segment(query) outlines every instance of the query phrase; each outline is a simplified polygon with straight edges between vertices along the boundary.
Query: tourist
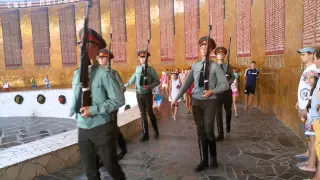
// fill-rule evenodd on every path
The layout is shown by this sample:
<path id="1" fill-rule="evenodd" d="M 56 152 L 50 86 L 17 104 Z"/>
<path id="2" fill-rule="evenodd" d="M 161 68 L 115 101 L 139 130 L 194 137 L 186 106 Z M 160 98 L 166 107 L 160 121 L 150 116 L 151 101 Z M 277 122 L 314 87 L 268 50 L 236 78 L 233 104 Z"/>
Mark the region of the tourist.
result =
<path id="1" fill-rule="evenodd" d="M 172 73 L 171 76 L 171 80 L 169 82 L 169 101 L 171 101 L 171 107 L 172 117 L 176 122 L 176 118 L 178 110 L 178 102 L 180 102 L 180 99 L 173 103 L 172 101 L 176 98 L 182 83 L 181 84 L 181 80 L 178 77 L 178 73 Z"/>
<path id="2" fill-rule="evenodd" d="M 3 87 L 3 92 L 9 92 L 9 83 L 6 81 L 5 80 Z"/>
<path id="3" fill-rule="evenodd" d="M 164 97 L 164 94 L 168 93 L 168 84 L 169 80 L 168 75 L 164 72 L 162 72 L 161 81 L 161 90 L 163 94 Z"/>
<path id="4" fill-rule="evenodd" d="M 192 91 L 194 87 L 194 83 L 191 83 L 191 84 L 187 90 L 185 94 L 186 96 L 186 102 L 187 114 L 190 114 L 192 109 Z M 187 70 L 186 79 L 189 74 L 191 69 L 189 67 Z"/>
<path id="5" fill-rule="evenodd" d="M 245 90 L 245 105 L 244 109 L 246 110 L 247 108 L 251 109 L 252 107 L 254 97 L 256 86 L 256 82 L 258 78 L 259 74 L 259 70 L 256 69 L 256 62 L 254 61 L 252 61 L 250 65 L 250 68 L 246 69 L 245 74 L 246 83 Z"/>
<path id="6" fill-rule="evenodd" d="M 126 92 L 126 88 L 125 88 L 121 77 L 117 71 L 113 69 L 111 69 L 111 64 L 108 62 L 109 50 L 105 49 L 101 49 L 98 56 L 99 64 L 105 67 L 106 71 L 111 73 L 115 79 L 116 79 L 119 84 L 120 88 L 124 94 L 125 90 Z M 123 135 L 120 130 L 120 127 L 118 127 L 118 136 L 117 140 L 120 151 L 119 155 L 118 153 L 118 158 L 119 160 L 123 159 L 123 158 L 127 152 L 127 149 L 125 140 Z M 117 110 L 112 114 L 113 118 L 112 120 L 116 121 L 116 124 L 118 124 L 118 118 L 117 113 L 118 115 L 118 110 Z M 114 56 L 111 51 L 110 54 L 110 59 L 113 59 L 114 57 Z M 108 64 L 110 66 L 110 70 L 108 67 Z"/>
<path id="7" fill-rule="evenodd" d="M 124 173 L 118 162 L 117 154 L 116 137 L 118 129 L 116 122 L 112 120 L 111 114 L 116 111 L 125 104 L 124 92 L 120 89 L 119 84 L 110 72 L 106 72 L 104 68 L 98 64 L 97 59 L 96 59 L 100 49 L 106 48 L 105 40 L 95 31 L 89 28 L 88 29 L 88 38 L 90 40 L 87 45 L 88 50 L 88 54 L 91 64 L 88 68 L 89 72 L 89 76 L 92 83 L 90 84 L 91 90 L 92 105 L 90 106 L 81 107 L 79 112 L 76 112 L 76 100 L 79 98 L 80 94 L 78 93 L 81 88 L 80 81 L 80 69 L 75 70 L 72 82 L 73 97 L 72 98 L 70 117 L 75 114 L 78 130 L 78 143 L 82 165 L 88 179 L 101 179 L 98 167 L 98 161 L 97 154 L 102 161 L 108 173 L 112 179 L 122 180 L 126 179 Z M 83 29 L 79 33 L 79 38 L 82 39 Z M 82 45 L 82 41 L 78 44 Z M 83 87 L 82 90 L 86 90 Z"/>
<path id="8" fill-rule="evenodd" d="M 148 65 L 147 69 L 146 70 L 145 67 L 145 62 L 146 58 L 145 57 L 146 55 L 150 56 L 150 53 L 144 50 L 140 51 L 139 51 L 137 55 L 138 55 L 141 65 L 137 66 L 135 72 L 129 80 L 125 87 L 129 86 L 133 83 L 137 84 L 136 85 L 136 94 L 138 105 L 140 111 L 143 130 L 142 137 L 141 135 L 140 142 L 149 140 L 148 121 L 147 116 L 147 112 L 155 132 L 154 136 L 156 139 L 159 137 L 159 133 L 156 118 L 153 112 L 152 104 L 153 106 L 152 98 L 153 100 L 152 89 L 154 88 L 160 84 L 159 78 L 155 70 L 155 69 Z M 147 80 L 145 85 L 144 83 L 144 74 L 145 70 L 147 71 Z"/>
<path id="9" fill-rule="evenodd" d="M 310 113 L 310 117 L 313 122 L 313 129 L 315 133 L 315 145 L 318 163 L 316 174 L 312 179 L 315 180 L 320 180 L 320 134 L 320 108 L 319 110 L 320 104 L 320 82 L 318 79 L 316 86 L 316 87 L 313 92 L 311 98 L 311 106 L 309 111 Z M 314 53 L 315 60 L 314 61 L 315 64 L 318 69 L 320 68 L 320 49 L 317 49 Z M 301 52 L 307 52 L 311 51 L 312 54 L 312 49 L 309 48 L 308 50 L 306 49 Z"/>
<path id="10" fill-rule="evenodd" d="M 318 73 L 315 71 L 309 71 L 304 74 L 304 76 L 306 83 L 310 85 L 311 89 L 310 94 L 309 98 L 308 96 L 309 101 L 306 107 L 307 112 L 308 111 L 307 115 L 307 119 L 305 125 L 305 135 L 309 136 L 310 138 L 309 154 L 309 158 L 308 161 L 299 163 L 298 162 L 297 167 L 301 170 L 312 172 L 316 172 L 316 161 L 317 161 L 315 145 L 315 134 L 312 128 L 313 121 L 310 116 L 309 110 L 311 106 L 311 97 L 316 87 L 316 86 L 318 79 Z"/>
<path id="11" fill-rule="evenodd" d="M 162 96 L 160 94 L 160 89 L 159 85 L 153 89 L 153 111 L 157 119 L 160 119 L 160 108 L 162 101 Z"/>
<path id="12" fill-rule="evenodd" d="M 305 135 L 304 131 L 305 129 L 305 122 L 307 114 L 306 106 L 307 106 L 309 100 L 308 97 L 309 97 L 311 88 L 309 84 L 307 84 L 305 80 L 303 75 L 312 70 L 318 72 L 320 72 L 319 71 L 314 63 L 314 57 L 313 53 L 315 52 L 315 49 L 311 47 L 306 47 L 297 51 L 299 52 L 301 61 L 305 66 L 306 64 L 306 68 L 301 76 L 298 88 L 298 101 L 296 104 L 296 108 L 298 112 L 298 115 L 301 121 L 300 123 L 301 125 L 301 130 L 305 136 L 306 142 L 307 140 L 308 147 L 310 147 L 309 136 Z M 305 153 L 294 156 L 298 159 L 304 160 L 304 161 L 308 160 L 309 156 L 309 151 L 308 149 Z"/>
<path id="13" fill-rule="evenodd" d="M 37 88 L 37 84 L 35 79 L 33 75 L 30 81 L 32 86 L 32 89 L 36 89 Z"/>
<path id="14" fill-rule="evenodd" d="M 198 172 L 208 167 L 217 168 L 218 165 L 217 160 L 217 155 L 216 142 L 213 127 L 215 115 L 217 109 L 218 103 L 217 94 L 222 92 L 228 90 L 230 87 L 225 74 L 222 70 L 219 65 L 215 63 L 211 60 L 207 61 L 206 58 L 208 52 L 209 56 L 216 46 L 216 44 L 212 38 L 209 39 L 209 41 L 207 36 L 200 38 L 199 42 L 200 60 L 193 64 L 190 73 L 181 88 L 177 96 L 172 102 L 173 104 L 177 102 L 188 89 L 194 81 L 194 88 L 192 94 L 192 111 L 195 123 L 197 127 L 198 140 L 200 155 L 200 163 L 195 167 L 194 171 Z M 210 65 L 205 68 L 206 64 Z M 207 78 L 205 83 L 205 77 Z M 206 89 L 207 86 L 210 89 Z M 208 161 L 210 156 L 210 162 Z"/>
<path id="15" fill-rule="evenodd" d="M 226 116 L 226 133 L 230 133 L 231 128 L 232 108 L 232 90 L 229 88 L 229 89 L 221 93 L 217 94 L 217 95 L 219 102 L 217 109 L 216 116 L 216 118 L 218 133 L 217 141 L 223 141 L 224 139 L 223 117 L 223 108 L 224 108 Z M 221 47 L 217 47 L 214 51 L 214 55 L 215 54 L 217 58 L 217 62 L 220 67 L 226 75 L 227 79 L 229 83 L 229 87 L 231 86 L 235 79 L 233 75 L 232 69 L 231 65 L 226 62 L 224 62 L 226 56 L 228 52 L 226 48 L 222 46 Z"/>
<path id="16" fill-rule="evenodd" d="M 50 86 L 50 81 L 48 77 L 48 76 L 47 74 L 44 80 L 44 82 L 47 90 L 48 89 L 52 86 Z"/>
<path id="17" fill-rule="evenodd" d="M 232 95 L 233 101 L 233 105 L 235 116 L 236 117 L 238 117 L 237 108 L 236 101 L 237 103 L 238 89 L 238 80 L 239 76 L 235 67 L 233 67 L 233 73 L 235 78 L 233 83 L 231 85 Z"/>

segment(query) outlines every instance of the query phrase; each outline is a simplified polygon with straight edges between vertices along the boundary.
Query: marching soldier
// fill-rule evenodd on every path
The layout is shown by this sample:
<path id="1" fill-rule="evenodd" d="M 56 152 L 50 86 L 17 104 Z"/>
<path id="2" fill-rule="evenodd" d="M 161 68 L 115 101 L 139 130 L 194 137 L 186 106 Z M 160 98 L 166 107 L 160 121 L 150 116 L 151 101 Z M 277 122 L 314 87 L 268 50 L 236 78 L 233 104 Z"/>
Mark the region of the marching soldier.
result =
<path id="1" fill-rule="evenodd" d="M 218 109 L 217 107 L 216 119 L 217 123 L 218 133 L 217 141 L 223 141 L 224 139 L 223 117 L 222 105 L 224 107 L 226 114 L 226 130 L 228 134 L 230 131 L 230 126 L 232 114 L 232 91 L 233 90 L 229 89 L 228 90 L 221 93 L 217 94 L 219 102 Z M 233 74 L 231 65 L 229 63 L 229 67 L 228 68 L 228 64 L 224 62 L 225 57 L 227 53 L 228 52 L 226 48 L 221 46 L 222 47 L 218 47 L 214 50 L 214 54 L 216 55 L 218 62 L 217 62 L 220 66 L 221 68 L 227 76 L 227 80 L 228 80 L 230 86 L 234 81 L 235 79 Z"/>
<path id="2" fill-rule="evenodd" d="M 124 157 L 127 152 L 126 143 L 124 138 L 120 130 L 120 128 L 118 128 L 118 137 L 117 141 L 121 152 L 118 155 L 118 159 L 120 160 Z M 110 62 L 108 62 L 109 50 L 105 49 L 101 49 L 99 55 L 99 64 L 105 66 Z M 123 94 L 126 90 L 126 88 L 125 88 L 122 80 L 120 75 L 119 74 L 116 70 L 109 68 L 111 69 L 106 68 L 106 71 L 111 71 L 111 73 L 118 82 L 123 92 Z M 117 122 L 117 116 L 118 110 L 112 114 L 114 120 Z M 110 59 L 113 59 L 114 57 L 114 56 L 110 50 Z"/>
<path id="3" fill-rule="evenodd" d="M 120 88 L 119 84 L 110 73 L 106 72 L 104 68 L 98 64 L 96 57 L 99 53 L 100 49 L 105 48 L 106 44 L 103 38 L 95 31 L 89 28 L 88 31 L 88 53 L 91 63 L 89 67 L 90 87 L 91 90 L 92 106 L 81 107 L 80 112 L 75 112 L 75 105 L 79 95 L 78 93 L 81 87 L 79 82 L 80 70 L 78 69 L 75 71 L 72 83 L 73 95 L 70 116 L 75 114 L 78 128 L 78 145 L 80 150 L 81 160 L 88 179 L 97 180 L 101 180 L 97 162 L 97 154 L 102 161 L 112 179 L 120 180 L 124 180 L 125 176 L 118 162 L 116 151 L 117 151 L 116 142 L 117 131 L 114 130 L 118 128 L 116 122 L 111 120 L 110 114 L 116 111 L 125 104 L 125 100 L 123 92 Z M 78 33 L 81 38 L 83 34 L 83 29 Z"/>
<path id="4" fill-rule="evenodd" d="M 127 84 L 125 84 L 125 87 L 129 86 L 133 83 L 135 83 L 137 100 L 141 116 L 143 131 L 142 137 L 140 139 L 141 142 L 149 139 L 148 125 L 148 121 L 146 113 L 148 113 L 151 122 L 155 132 L 155 138 L 157 139 L 159 136 L 159 132 L 158 130 L 156 118 L 153 112 L 153 108 L 152 107 L 153 103 L 153 99 L 152 90 L 154 88 L 160 84 L 159 78 L 156 72 L 152 67 L 148 66 L 147 71 L 148 76 L 147 79 L 148 85 L 147 85 L 143 87 L 143 83 L 145 67 L 145 57 L 147 53 L 149 57 L 151 53 L 141 50 L 143 51 L 139 51 L 137 55 L 138 55 L 141 65 L 137 66 L 135 72 L 129 80 Z"/>
<path id="5" fill-rule="evenodd" d="M 174 103 L 179 99 L 180 99 L 194 81 L 194 88 L 192 92 L 192 111 L 193 115 L 197 128 L 198 140 L 201 160 L 199 164 L 195 167 L 194 171 L 201 171 L 209 166 L 215 168 L 218 166 L 216 156 L 217 157 L 215 136 L 213 131 L 214 119 L 218 105 L 217 94 L 229 89 L 229 85 L 225 74 L 217 64 L 211 60 L 209 60 L 210 67 L 209 68 L 209 75 L 208 79 L 209 83 L 209 90 L 205 90 L 204 83 L 204 71 L 206 63 L 206 59 L 207 47 L 209 44 L 209 54 L 216 48 L 216 44 L 211 37 L 207 43 L 208 37 L 206 36 L 200 38 L 199 42 L 201 59 L 197 62 L 193 64 L 189 74 L 186 79 L 181 88 L 176 98 L 173 102 Z"/>

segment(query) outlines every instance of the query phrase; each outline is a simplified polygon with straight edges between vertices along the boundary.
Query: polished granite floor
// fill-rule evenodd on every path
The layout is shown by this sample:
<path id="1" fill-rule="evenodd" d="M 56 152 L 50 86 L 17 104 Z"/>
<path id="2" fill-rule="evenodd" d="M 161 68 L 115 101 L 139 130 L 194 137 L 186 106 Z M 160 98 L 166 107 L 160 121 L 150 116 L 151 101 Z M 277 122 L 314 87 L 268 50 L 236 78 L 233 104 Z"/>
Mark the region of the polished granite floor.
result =
<path id="1" fill-rule="evenodd" d="M 252 109 L 245 112 L 241 109 L 239 113 L 240 117 L 232 119 L 232 128 L 231 133 L 226 135 L 224 142 L 218 142 L 218 155 L 219 169 L 208 169 L 199 173 L 194 173 L 192 169 L 198 163 L 199 155 L 197 144 L 196 131 L 195 125 L 192 116 L 185 112 L 184 107 L 180 106 L 180 111 L 177 122 L 169 118 L 164 118 L 159 121 L 160 131 L 160 139 L 155 141 L 152 137 L 148 142 L 142 143 L 138 141 L 139 137 L 135 137 L 128 141 L 128 146 L 129 152 L 120 163 L 126 175 L 127 179 L 132 180 L 194 180 L 198 179 L 203 180 L 253 180 L 266 179 L 283 180 L 281 179 L 300 180 L 312 176 L 312 174 L 297 170 L 295 166 L 297 162 L 293 156 L 304 151 L 305 147 L 303 143 L 299 137 L 275 118 L 256 109 Z M 80 164 L 45 177 L 39 177 L 38 180 L 85 180 L 86 178 Z M 106 180 L 110 178 L 102 167 L 102 179 Z M 153 136 L 153 131 L 149 133 Z"/>

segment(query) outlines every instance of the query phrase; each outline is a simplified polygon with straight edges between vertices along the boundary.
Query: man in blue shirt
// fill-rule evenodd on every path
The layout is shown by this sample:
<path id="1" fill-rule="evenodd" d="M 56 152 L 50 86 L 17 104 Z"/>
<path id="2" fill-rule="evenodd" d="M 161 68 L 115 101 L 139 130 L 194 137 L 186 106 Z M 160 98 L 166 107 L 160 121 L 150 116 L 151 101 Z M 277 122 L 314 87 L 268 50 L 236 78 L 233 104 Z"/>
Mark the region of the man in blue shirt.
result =
<path id="1" fill-rule="evenodd" d="M 246 69 L 245 74 L 246 82 L 245 91 L 245 105 L 244 109 L 251 108 L 252 108 L 252 106 L 255 90 L 256 86 L 256 82 L 258 78 L 259 74 L 259 70 L 255 69 L 256 63 L 255 61 L 252 61 L 250 65 L 250 68 Z M 248 103 L 249 100 L 249 105 Z"/>

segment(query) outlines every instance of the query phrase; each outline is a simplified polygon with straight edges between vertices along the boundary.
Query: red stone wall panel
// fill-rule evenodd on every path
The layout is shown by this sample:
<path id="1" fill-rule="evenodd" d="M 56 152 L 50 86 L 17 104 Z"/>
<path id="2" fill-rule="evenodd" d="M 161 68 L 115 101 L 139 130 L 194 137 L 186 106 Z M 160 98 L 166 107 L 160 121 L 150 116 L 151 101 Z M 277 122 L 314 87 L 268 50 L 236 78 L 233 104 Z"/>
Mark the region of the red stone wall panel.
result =
<path id="1" fill-rule="evenodd" d="M 59 17 L 60 35 L 61 45 L 62 63 L 65 65 L 76 65 L 77 63 L 76 44 L 77 41 L 76 36 L 75 15 L 75 11 L 74 4 L 70 6 L 66 7 L 59 10 Z"/>
<path id="2" fill-rule="evenodd" d="M 317 12 L 315 25 L 316 29 L 315 32 L 315 45 L 316 47 L 320 47 L 320 0 L 317 1 L 317 5 L 316 8 L 317 6 L 316 12 Z"/>
<path id="3" fill-rule="evenodd" d="M 186 61 L 193 62 L 199 59 L 198 47 L 199 31 L 199 0 L 185 0 L 184 3 L 184 16 L 185 22 L 184 20 L 185 40 L 185 47 Z"/>
<path id="4" fill-rule="evenodd" d="M 284 52 L 285 27 L 285 4 L 284 0 L 265 0 L 265 19 L 266 47 L 266 54 L 268 55 L 283 54 Z"/>
<path id="5" fill-rule="evenodd" d="M 88 27 L 92 29 L 93 29 L 100 34 L 101 34 L 101 25 L 100 8 L 100 0 L 92 0 L 92 6 L 93 7 L 89 8 L 89 15 L 88 13 L 89 22 Z M 85 6 L 85 10 L 87 7 L 88 6 Z"/>
<path id="6" fill-rule="evenodd" d="M 251 0 L 238 0 L 236 1 L 237 15 L 237 55 L 242 57 L 246 57 L 251 56 Z"/>
<path id="7" fill-rule="evenodd" d="M 112 51 L 115 57 L 113 60 L 115 64 L 125 64 L 126 62 L 126 29 L 125 8 L 125 0 L 112 0 L 108 3 L 110 3 L 111 21 L 113 37 L 112 46 Z"/>
<path id="8" fill-rule="evenodd" d="M 3 36 L 4 51 L 6 68 L 7 67 L 18 67 L 22 66 L 22 59 L 21 55 L 22 43 L 21 35 L 20 22 L 20 14 L 19 10 L 15 10 L 1 15 L 1 21 Z"/>
<path id="9" fill-rule="evenodd" d="M 135 0 L 134 2 L 135 10 L 135 14 L 136 34 L 136 45 L 137 51 L 144 50 L 146 49 L 147 42 L 149 34 L 149 32 L 151 36 L 150 8 L 150 4 L 149 0 Z M 149 51 L 150 53 L 150 48 Z"/>
<path id="10" fill-rule="evenodd" d="M 36 10 L 31 12 L 32 33 L 33 37 L 34 57 L 36 66 L 37 65 L 49 65 L 50 63 L 50 35 L 49 31 L 48 12 L 48 8 L 41 8 L 43 9 Z"/>
<path id="11" fill-rule="evenodd" d="M 320 5 L 320 0 L 303 0 L 303 27 L 302 42 L 303 46 L 316 46 L 314 45 L 319 44 L 320 41 L 316 42 L 316 37 L 320 35 L 320 31 L 316 29 L 319 28 L 319 19 L 320 13 L 319 9 Z"/>
<path id="12" fill-rule="evenodd" d="M 173 60 L 174 62 L 174 1 L 170 0 L 161 0 L 159 1 L 160 11 L 160 43 L 161 43 L 160 47 L 161 57 L 161 61 L 163 64 L 167 64 L 172 62 Z"/>

